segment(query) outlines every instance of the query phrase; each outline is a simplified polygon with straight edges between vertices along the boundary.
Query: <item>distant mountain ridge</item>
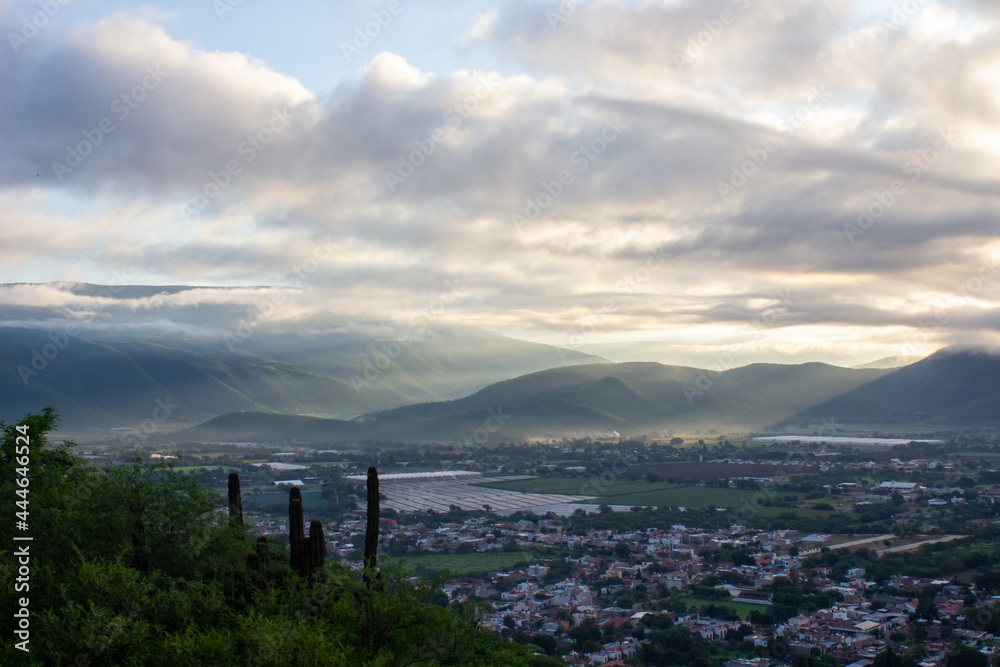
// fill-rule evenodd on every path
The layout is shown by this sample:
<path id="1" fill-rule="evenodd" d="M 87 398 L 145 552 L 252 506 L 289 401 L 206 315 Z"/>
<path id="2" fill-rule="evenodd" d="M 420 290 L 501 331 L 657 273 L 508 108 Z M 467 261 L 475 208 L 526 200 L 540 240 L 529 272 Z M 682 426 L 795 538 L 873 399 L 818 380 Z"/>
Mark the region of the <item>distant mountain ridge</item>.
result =
<path id="1" fill-rule="evenodd" d="M 416 404 L 371 413 L 350 421 L 306 420 L 288 416 L 226 415 L 177 435 L 191 439 L 219 440 L 228 432 L 239 438 L 260 441 L 293 432 L 310 441 L 418 441 L 497 442 L 550 437 L 621 435 L 661 435 L 695 429 L 762 430 L 782 425 L 809 428 L 832 423 L 938 423 L 1000 426 L 1000 357 L 986 353 L 946 350 L 901 369 L 848 369 L 817 363 L 795 365 L 755 364 L 718 373 L 700 369 L 642 362 L 589 364 L 541 371 L 493 384 L 462 399 Z"/>
<path id="2" fill-rule="evenodd" d="M 432 330 L 390 359 L 378 341 L 364 336 L 330 332 L 308 335 L 259 330 L 242 345 L 229 346 L 222 336 L 128 332 L 87 332 L 69 337 L 64 328 L 48 329 L 0 325 L 0 418 L 9 422 L 53 404 L 61 414 L 61 430 L 77 437 L 97 437 L 113 428 L 137 428 L 164 401 L 177 406 L 157 430 L 174 430 L 232 412 L 290 413 L 348 419 L 380 409 L 461 395 L 514 373 L 552 367 L 562 362 L 558 348 L 513 340 L 475 329 Z M 599 359 L 573 353 L 566 364 Z"/>
<path id="3" fill-rule="evenodd" d="M 63 416 L 62 431 L 94 438 L 107 437 L 114 428 L 135 430 L 169 407 L 169 419 L 154 424 L 159 435 L 192 426 L 185 438 L 287 441 L 296 437 L 323 440 L 513 440 L 613 433 L 661 435 L 679 431 L 759 430 L 790 425 L 802 429 L 823 422 L 1000 425 L 1000 357 L 993 353 L 949 349 L 898 369 L 893 358 L 867 364 L 886 367 L 850 369 L 820 363 L 790 364 L 758 363 L 721 372 L 649 362 L 617 363 L 546 345 L 515 340 L 472 327 L 427 324 L 416 329 L 392 322 L 351 322 L 323 314 L 291 322 L 257 323 L 235 341 L 228 335 L 247 317 L 247 302 L 273 295 L 272 288 L 60 284 L 5 286 L 1 289 L 38 289 L 38 305 L 21 295 L 0 307 L 0 418 L 9 421 L 54 404 Z M 244 290 L 242 306 L 213 290 Z"/>
<path id="4" fill-rule="evenodd" d="M 833 416 L 840 422 L 959 424 L 974 426 L 1000 425 L 1000 354 L 993 352 L 947 348 L 917 362 L 894 371 L 868 384 L 819 404 L 795 416 L 791 421 L 806 421 L 815 419 L 820 415 Z"/>
<path id="5" fill-rule="evenodd" d="M 857 365 L 850 367 L 856 369 L 896 369 L 919 361 L 921 357 L 917 355 L 901 355 L 882 358 L 865 364 Z"/>
<path id="6" fill-rule="evenodd" d="M 349 422 L 304 422 L 293 417 L 267 421 L 267 430 L 262 416 L 227 415 L 177 435 L 190 439 L 221 440 L 226 433 L 257 441 L 293 431 L 317 440 L 389 440 L 404 441 L 443 440 L 465 442 L 496 441 L 618 433 L 622 435 L 659 434 L 694 428 L 759 428 L 796 414 L 805 408 L 879 378 L 887 371 L 857 371 L 821 364 L 787 365 L 757 364 L 720 373 L 648 362 L 586 364 L 540 371 L 494 384 L 458 400 L 416 404 L 370 413 Z"/>
<path id="7" fill-rule="evenodd" d="M 58 351 L 51 332 L 27 328 L 3 327 L 0 332 L 0 416 L 9 421 L 51 404 L 58 408 L 63 424 L 75 428 L 99 428 L 137 426 L 157 409 L 158 401 L 172 405 L 169 425 L 195 423 L 220 414 L 244 410 L 328 414 L 331 406 L 338 406 L 346 417 L 368 408 L 349 385 L 294 365 L 277 362 L 249 353 L 227 354 L 224 345 L 178 339 L 174 344 L 151 341 L 117 342 L 71 339 Z"/>
<path id="8" fill-rule="evenodd" d="M 632 362 L 617 364 L 590 364 L 542 371 L 495 384 L 458 401 L 408 406 L 365 416 L 368 421 L 408 418 L 418 422 L 449 417 L 466 420 L 502 405 L 511 416 L 506 432 L 523 436 L 552 437 L 561 434 L 616 430 L 630 433 L 709 428 L 761 428 L 882 376 L 886 371 L 857 371 L 816 363 L 799 365 L 755 364 L 719 373 L 687 367 L 669 366 L 652 362 Z"/>

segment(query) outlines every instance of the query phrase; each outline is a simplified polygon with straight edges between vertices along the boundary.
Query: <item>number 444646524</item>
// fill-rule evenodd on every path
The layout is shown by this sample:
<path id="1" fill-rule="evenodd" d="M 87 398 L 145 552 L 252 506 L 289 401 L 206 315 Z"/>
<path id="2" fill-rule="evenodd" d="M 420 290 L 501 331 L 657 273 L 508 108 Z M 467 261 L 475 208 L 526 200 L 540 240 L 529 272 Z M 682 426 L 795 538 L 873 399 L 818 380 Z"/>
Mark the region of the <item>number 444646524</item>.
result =
<path id="1" fill-rule="evenodd" d="M 20 511 L 15 513 L 20 522 L 19 526 L 27 528 L 28 514 L 28 486 L 30 482 L 28 466 L 30 462 L 30 442 L 27 425 L 22 424 L 15 427 L 19 434 L 16 438 L 16 463 L 19 467 L 15 470 L 18 475 L 17 483 L 21 488 L 17 489 L 16 494 L 22 499 L 15 502 Z"/>

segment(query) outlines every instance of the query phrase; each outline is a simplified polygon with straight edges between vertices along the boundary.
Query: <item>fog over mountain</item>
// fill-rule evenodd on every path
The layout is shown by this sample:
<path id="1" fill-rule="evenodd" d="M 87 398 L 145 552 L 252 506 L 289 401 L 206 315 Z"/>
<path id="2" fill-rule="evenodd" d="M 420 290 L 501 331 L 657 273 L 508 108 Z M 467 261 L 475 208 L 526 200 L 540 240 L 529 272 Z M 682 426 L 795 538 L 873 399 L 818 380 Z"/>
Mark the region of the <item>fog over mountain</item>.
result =
<path id="1" fill-rule="evenodd" d="M 316 415 L 348 419 L 375 410 L 413 403 L 459 397 L 510 376 L 562 365 L 597 361 L 601 358 L 505 337 L 472 327 L 437 322 L 433 311 L 407 322 L 381 321 L 358 322 L 343 317 L 310 315 L 294 321 L 271 318 L 272 310 L 303 296 L 294 288 L 231 289 L 166 286 L 106 286 L 71 283 L 39 286 L 17 285 L 0 287 L 12 293 L 26 292 L 39 297 L 29 305 L 6 305 L 0 308 L 0 417 L 11 420 L 51 403 L 61 410 L 64 429 L 96 435 L 114 428 L 136 427 L 165 401 L 176 406 L 159 430 L 170 430 L 233 411 L 258 411 Z"/>
<path id="2" fill-rule="evenodd" d="M 51 403 L 61 411 L 65 432 L 94 440 L 133 433 L 152 418 L 159 437 L 206 422 L 184 437 L 274 439 L 294 422 L 294 437 L 328 439 L 470 439 L 495 410 L 505 415 L 501 437 L 513 439 L 606 433 L 663 435 L 678 431 L 760 430 L 784 424 L 807 429 L 821 423 L 994 424 L 1000 376 L 994 353 L 949 348 L 914 364 L 900 366 L 906 359 L 879 360 L 872 368 L 850 369 L 820 363 L 739 365 L 739 356 L 723 350 L 704 368 L 645 362 L 614 363 L 573 350 L 511 339 L 480 329 L 441 321 L 449 300 L 446 293 L 422 315 L 409 321 L 362 321 L 304 311 L 297 320 L 287 315 L 308 297 L 296 287 L 236 288 L 63 284 L 0 286 L 10 302 L 31 294 L 32 303 L 9 303 L 0 308 L 0 416 L 9 421 Z M 302 422 L 304 415 L 323 419 Z"/>
<path id="3" fill-rule="evenodd" d="M 351 421 L 322 420 L 285 415 L 227 414 L 176 435 L 187 439 L 288 442 L 288 434 L 307 442 L 438 441 L 482 444 L 538 438 L 590 437 L 616 440 L 621 437 L 667 438 L 677 433 L 715 435 L 736 432 L 784 432 L 833 436 L 842 428 L 883 428 L 907 431 L 943 428 L 1000 427 L 1000 355 L 950 349 L 899 370 L 881 369 L 845 369 L 817 363 L 797 365 L 756 364 L 723 372 L 650 363 L 590 364 L 541 371 L 495 384 L 460 400 L 418 404 L 372 413 Z"/>

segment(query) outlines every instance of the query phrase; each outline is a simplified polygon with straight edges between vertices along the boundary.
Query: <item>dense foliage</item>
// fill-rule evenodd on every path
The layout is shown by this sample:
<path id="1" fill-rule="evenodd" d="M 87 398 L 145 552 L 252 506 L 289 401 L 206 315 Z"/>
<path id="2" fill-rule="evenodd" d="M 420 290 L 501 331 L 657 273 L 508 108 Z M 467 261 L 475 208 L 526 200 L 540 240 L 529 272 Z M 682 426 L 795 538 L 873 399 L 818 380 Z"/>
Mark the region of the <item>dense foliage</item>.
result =
<path id="1" fill-rule="evenodd" d="M 11 585 L 18 567 L 12 553 L 14 521 L 4 521 L 0 527 L 0 577 L 5 583 L 0 599 L 3 609 L 13 609 L 19 597 L 30 597 L 30 654 L 13 646 L 14 618 L 5 613 L 0 630 L 5 638 L 0 663 L 7 665 L 420 665 L 546 665 L 551 660 L 476 626 L 476 609 L 467 607 L 460 613 L 429 602 L 438 590 L 423 583 L 410 584 L 406 572 L 383 572 L 374 586 L 339 565 L 326 565 L 307 581 L 292 573 L 284 544 L 271 544 L 257 557 L 254 541 L 245 528 L 218 511 L 221 499 L 195 480 L 175 474 L 168 466 L 135 464 L 97 471 L 74 456 L 71 443 L 49 445 L 46 437 L 57 421 L 53 409 L 23 419 L 30 440 L 29 531 L 18 534 L 31 536 L 30 591 L 17 593 Z M 0 500 L 13 513 L 16 500 L 16 426 L 0 424 Z"/>

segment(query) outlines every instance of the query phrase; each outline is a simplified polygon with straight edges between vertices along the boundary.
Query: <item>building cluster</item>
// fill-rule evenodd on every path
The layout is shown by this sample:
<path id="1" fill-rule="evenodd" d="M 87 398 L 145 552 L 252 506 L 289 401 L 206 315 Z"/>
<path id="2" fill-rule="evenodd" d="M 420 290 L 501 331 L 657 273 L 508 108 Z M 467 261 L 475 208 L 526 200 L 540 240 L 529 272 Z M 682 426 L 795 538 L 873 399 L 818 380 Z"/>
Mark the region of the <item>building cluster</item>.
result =
<path id="1" fill-rule="evenodd" d="M 602 530 L 583 535 L 568 535 L 553 521 L 494 521 L 483 517 L 433 527 L 382 520 L 382 547 L 398 539 L 421 552 L 522 550 L 542 545 L 567 547 L 582 546 L 584 553 L 615 553 L 607 558 L 584 555 L 566 559 L 558 577 L 551 576 L 553 562 L 539 561 L 513 571 L 451 580 L 442 588 L 451 601 L 465 602 L 472 596 L 493 601 L 492 609 L 482 621 L 485 627 L 549 636 L 558 645 L 576 649 L 565 656 L 568 665 L 618 665 L 642 650 L 644 632 L 652 627 L 684 627 L 708 641 L 722 642 L 734 637 L 774 654 L 775 638 L 788 654 L 829 654 L 843 664 L 867 665 L 887 646 L 902 651 L 901 640 L 921 631 L 927 638 L 924 666 L 941 664 L 950 643 L 945 632 L 990 654 L 994 637 L 984 631 L 950 630 L 962 621 L 963 593 L 950 582 L 894 577 L 891 582 L 871 582 L 863 568 L 850 569 L 838 580 L 828 568 L 801 572 L 805 554 L 821 545 L 827 548 L 855 548 L 887 536 L 852 537 L 755 530 L 737 524 L 721 530 L 705 530 L 678 524 L 667 530 L 620 532 Z M 836 602 L 807 616 L 796 616 L 777 626 L 753 623 L 754 618 L 712 618 L 705 605 L 734 608 L 733 603 L 756 606 L 764 615 L 774 602 L 770 589 L 778 577 L 802 583 L 805 576 L 814 591 L 834 591 Z M 349 562 L 357 557 L 357 536 L 365 531 L 363 521 L 347 521 L 326 526 L 330 556 Z M 934 620 L 910 621 L 917 610 L 916 594 L 931 584 L 940 586 Z M 586 623 L 598 628 L 603 641 L 584 654 L 570 637 L 572 630 Z M 712 555 L 722 550 L 739 550 L 750 555 L 750 562 L 715 561 Z M 262 534 L 282 535 L 287 527 L 279 521 L 262 521 L 256 525 Z M 877 604 L 865 594 L 876 583 L 889 584 L 898 596 L 879 595 Z M 703 597 L 707 580 L 718 593 L 710 599 Z M 685 610 L 668 603 L 688 599 Z M 722 579 L 740 584 L 718 583 Z"/>
<path id="2" fill-rule="evenodd" d="M 818 456 L 811 469 L 864 472 L 854 483 L 832 480 L 824 489 L 830 504 L 844 510 L 892 498 L 900 507 L 899 520 L 926 519 L 920 530 L 934 535 L 888 534 L 846 536 L 751 528 L 737 524 L 718 530 L 676 524 L 664 529 L 567 531 L 567 521 L 554 518 L 520 519 L 503 515 L 552 498 L 546 494 L 520 494 L 470 485 L 482 478 L 476 473 L 453 471 L 386 476 L 383 492 L 411 510 L 433 503 L 435 511 L 484 508 L 483 516 L 433 525 L 382 519 L 380 552 L 394 557 L 441 553 L 547 552 L 570 554 L 567 558 L 539 559 L 516 569 L 459 577 L 442 588 L 451 601 L 464 602 L 474 597 L 492 602 L 482 625 L 513 637 L 530 637 L 556 647 L 570 665 L 621 665 L 642 652 L 652 630 L 680 626 L 708 641 L 759 649 L 762 658 L 732 661 L 732 667 L 756 667 L 787 662 L 791 655 L 831 656 L 841 664 L 866 667 L 886 648 L 905 653 L 908 640 L 920 636 L 924 651 L 918 663 L 926 667 L 946 664 L 946 653 L 957 641 L 985 652 L 996 665 L 995 637 L 962 616 L 970 590 L 942 581 L 901 577 L 876 582 L 860 567 L 841 572 L 823 568 L 802 570 L 807 557 L 822 550 L 866 550 L 872 556 L 914 550 L 925 544 L 961 539 L 965 535 L 945 535 L 930 522 L 934 505 L 1000 501 L 1000 487 L 976 491 L 935 483 L 930 471 L 951 472 L 943 461 L 928 459 L 869 462 L 834 462 Z M 355 519 L 325 524 L 328 556 L 360 568 L 359 546 L 366 527 L 360 511 Z M 809 614 L 771 623 L 778 581 L 790 582 L 826 605 Z M 255 481 L 263 492 L 274 485 L 318 485 L 319 479 L 279 467 L 273 471 L 298 478 Z M 289 529 L 282 518 L 257 517 L 255 531 L 282 540 Z M 921 593 L 936 585 L 932 615 L 918 608 Z M 578 497 L 563 497 L 566 513 L 577 513 Z M 765 475 L 747 474 L 734 480 L 766 482 Z M 1000 603 L 978 594 L 975 605 Z M 580 628 L 586 628 L 590 641 L 582 642 Z M 959 475 L 943 477 L 953 484 Z"/>

